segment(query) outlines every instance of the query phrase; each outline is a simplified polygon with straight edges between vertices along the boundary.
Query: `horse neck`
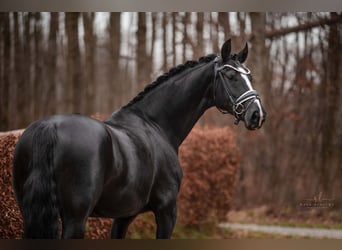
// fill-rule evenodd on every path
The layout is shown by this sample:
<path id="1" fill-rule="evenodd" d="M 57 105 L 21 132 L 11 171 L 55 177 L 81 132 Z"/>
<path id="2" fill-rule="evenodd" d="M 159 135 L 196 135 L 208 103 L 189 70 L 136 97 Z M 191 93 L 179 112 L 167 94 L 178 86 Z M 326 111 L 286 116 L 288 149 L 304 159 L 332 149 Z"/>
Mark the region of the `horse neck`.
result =
<path id="1" fill-rule="evenodd" d="M 214 77 L 214 66 L 212 62 L 197 65 L 193 68 L 187 70 L 181 74 L 172 77 L 143 98 L 136 107 L 150 120 L 157 124 L 164 132 L 173 146 L 177 149 L 186 137 L 198 120 L 207 109 L 213 106 L 212 99 L 211 88 Z"/>

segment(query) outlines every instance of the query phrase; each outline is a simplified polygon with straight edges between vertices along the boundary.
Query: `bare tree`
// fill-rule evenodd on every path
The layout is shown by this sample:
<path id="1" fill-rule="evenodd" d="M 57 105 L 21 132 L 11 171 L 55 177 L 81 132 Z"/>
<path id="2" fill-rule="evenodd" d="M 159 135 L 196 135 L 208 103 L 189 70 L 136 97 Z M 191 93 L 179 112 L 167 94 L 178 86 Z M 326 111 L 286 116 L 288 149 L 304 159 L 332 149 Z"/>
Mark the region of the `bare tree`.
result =
<path id="1" fill-rule="evenodd" d="M 214 21 L 213 14 L 212 12 L 210 15 L 210 35 L 212 42 L 212 51 L 215 52 L 219 52 L 220 48 L 219 41 L 220 27 L 219 14 L 221 13 L 218 13 L 218 20 L 216 21 Z"/>
<path id="2" fill-rule="evenodd" d="M 197 58 L 203 55 L 204 49 L 204 41 L 203 37 L 204 27 L 204 14 L 203 12 L 199 12 L 198 14 L 197 12 L 196 30 L 196 45 L 194 53 L 194 57 Z"/>
<path id="3" fill-rule="evenodd" d="M 23 83 L 22 90 L 25 95 L 21 95 L 21 100 L 22 98 L 25 105 L 21 111 L 26 119 L 26 125 L 29 123 L 33 116 L 34 112 L 32 102 L 33 91 L 32 84 L 32 72 L 31 68 L 32 68 L 33 55 L 31 46 L 32 36 L 32 32 L 31 21 L 33 18 L 33 13 L 29 12 L 23 15 L 23 21 L 24 29 L 23 34 L 23 57 L 26 59 L 22 62 L 23 64 L 23 73 L 25 76 L 25 80 Z"/>
<path id="4" fill-rule="evenodd" d="M 79 39 L 78 27 L 79 13 L 75 12 L 69 13 L 68 11 L 65 18 L 65 24 L 67 39 L 67 59 L 66 76 L 65 95 L 65 102 L 66 106 L 65 110 L 69 112 L 81 112 L 81 99 L 84 98 L 83 93 L 83 89 L 81 86 L 82 81 L 81 78 L 81 65 L 79 44 L 78 37 Z"/>
<path id="5" fill-rule="evenodd" d="M 330 65 L 327 68 L 326 77 L 321 85 L 321 96 L 322 118 L 322 129 L 321 127 L 322 135 L 321 151 L 320 176 L 320 183 L 323 193 L 330 193 L 330 180 L 329 171 L 330 167 L 333 163 L 335 149 L 334 148 L 334 134 L 336 130 L 336 115 L 339 108 L 338 104 L 340 92 L 341 74 L 339 70 L 342 58 L 341 54 L 342 50 L 341 43 L 341 36 L 338 30 L 338 24 L 329 25 L 328 45 L 327 62 Z M 331 18 L 335 18 L 339 15 L 336 13 L 331 13 Z"/>
<path id="6" fill-rule="evenodd" d="M 163 49 L 162 47 L 163 53 L 163 64 L 162 69 L 165 73 L 167 71 L 168 67 L 168 53 L 167 47 L 168 49 L 167 42 L 167 32 L 168 14 L 166 13 L 162 13 L 162 31 L 163 33 L 162 37 Z"/>
<path id="7" fill-rule="evenodd" d="M 120 60 L 121 38 L 121 12 L 112 12 L 110 13 L 108 29 L 109 35 L 109 45 L 110 53 L 109 72 L 108 70 L 110 84 L 109 85 L 109 92 L 111 93 L 108 97 L 107 104 L 108 102 L 108 110 L 113 110 L 111 109 L 116 108 L 121 104 L 121 100 L 123 92 L 123 85 L 121 80 Z M 112 96 L 115 95 L 115 98 Z"/>
<path id="8" fill-rule="evenodd" d="M 230 38 L 231 38 L 231 31 L 230 27 L 229 12 L 219 12 L 218 15 L 218 21 L 220 25 L 221 26 L 223 27 L 224 37 L 225 41 L 226 40 Z"/>
<path id="9" fill-rule="evenodd" d="M 95 56 L 96 40 L 96 36 L 94 32 L 94 23 L 95 15 L 92 11 L 92 13 L 82 13 L 84 32 L 85 57 L 85 80 L 84 78 L 85 98 L 84 109 L 86 114 L 90 115 L 94 113 L 95 109 L 95 97 L 96 93 L 95 74 Z"/>
<path id="10" fill-rule="evenodd" d="M 146 21 L 147 23 L 146 13 L 142 12 L 138 12 L 138 19 L 137 23 L 138 23 L 137 37 L 136 58 L 137 85 L 139 90 L 140 90 L 146 85 L 149 80 L 149 76 L 151 68 L 151 62 L 146 62 L 147 59 L 148 61 L 151 57 L 147 54 L 147 28 Z"/>
<path id="11" fill-rule="evenodd" d="M 57 112 L 56 104 L 57 100 L 56 96 L 57 74 L 57 59 L 58 55 L 57 36 L 59 28 L 59 13 L 53 11 L 50 15 L 49 31 L 48 40 L 48 51 L 46 60 L 47 62 L 47 91 L 45 97 L 44 103 L 46 103 L 45 108 L 45 114 L 53 114 Z"/>
<path id="12" fill-rule="evenodd" d="M 10 20 L 10 13 L 0 13 L 0 19 L 2 30 L 2 48 L 1 55 L 2 53 L 1 73 L 0 90 L 1 94 L 0 109 L 0 130 L 6 129 L 10 126 L 9 121 L 9 101 L 10 103 L 9 96 L 10 77 L 9 73 L 10 71 L 11 53 L 10 55 L 11 47 L 11 43 Z"/>
<path id="13" fill-rule="evenodd" d="M 172 20 L 172 55 L 173 53 L 172 60 L 172 65 L 175 66 L 176 64 L 177 55 L 176 46 L 176 41 L 177 19 L 177 14 L 176 12 L 172 12 L 171 16 Z"/>
<path id="14" fill-rule="evenodd" d="M 14 64 L 13 69 L 16 74 L 14 74 L 13 82 L 10 86 L 11 90 L 10 91 L 10 109 L 9 113 L 17 113 L 23 106 L 22 101 L 20 101 L 19 94 L 22 90 L 23 82 L 23 76 L 21 60 L 23 60 L 22 55 L 22 47 L 20 35 L 19 26 L 20 18 L 19 13 L 15 12 L 13 13 L 14 29 L 13 36 L 14 43 L 13 60 Z M 13 127 L 21 123 L 25 116 L 12 116 L 12 121 L 11 123 Z"/>
<path id="15" fill-rule="evenodd" d="M 182 44 L 182 61 L 185 62 L 186 58 L 186 56 L 187 46 L 189 42 L 188 33 L 188 25 L 190 21 L 190 13 L 186 12 L 184 16 L 183 17 L 182 24 L 183 22 L 183 32 L 182 30 L 183 35 Z"/>
<path id="16" fill-rule="evenodd" d="M 43 72 L 43 60 L 42 37 L 42 30 L 41 17 L 41 13 L 37 12 L 34 15 L 34 29 L 33 33 L 34 37 L 34 49 L 33 47 L 34 55 L 34 69 L 33 90 L 31 98 L 33 98 L 36 102 L 32 102 L 33 108 L 33 116 L 35 120 L 43 116 L 42 109 L 48 103 L 42 103 L 42 97 L 41 92 L 44 87 Z"/>

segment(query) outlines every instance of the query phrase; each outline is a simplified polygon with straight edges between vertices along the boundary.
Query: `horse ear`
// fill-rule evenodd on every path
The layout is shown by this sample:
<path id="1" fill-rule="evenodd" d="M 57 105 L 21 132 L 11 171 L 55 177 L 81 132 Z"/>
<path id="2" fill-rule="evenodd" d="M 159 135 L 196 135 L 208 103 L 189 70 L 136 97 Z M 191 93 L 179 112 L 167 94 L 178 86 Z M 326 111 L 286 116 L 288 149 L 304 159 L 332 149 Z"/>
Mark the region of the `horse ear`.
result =
<path id="1" fill-rule="evenodd" d="M 240 63 L 244 63 L 247 58 L 248 54 L 248 45 L 247 42 L 243 50 L 238 53 L 237 58 Z"/>
<path id="2" fill-rule="evenodd" d="M 223 62 L 224 63 L 228 61 L 230 55 L 231 49 L 231 39 L 230 39 L 226 41 L 223 45 L 221 49 L 221 55 Z"/>

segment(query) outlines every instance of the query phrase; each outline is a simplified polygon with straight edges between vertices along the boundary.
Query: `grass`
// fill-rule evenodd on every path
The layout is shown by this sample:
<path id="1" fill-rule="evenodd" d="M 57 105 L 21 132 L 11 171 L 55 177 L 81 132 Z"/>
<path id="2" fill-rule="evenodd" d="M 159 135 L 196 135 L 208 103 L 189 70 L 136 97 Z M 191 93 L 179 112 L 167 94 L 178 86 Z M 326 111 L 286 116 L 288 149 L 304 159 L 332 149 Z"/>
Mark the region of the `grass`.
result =
<path id="1" fill-rule="evenodd" d="M 327 229 L 342 229 L 342 224 L 326 224 L 318 223 L 300 222 L 291 222 L 293 221 L 288 222 L 284 221 L 274 222 L 270 222 L 264 221 L 266 222 L 262 223 L 263 225 L 268 225 L 279 226 L 288 227 L 307 228 Z"/>
<path id="2" fill-rule="evenodd" d="M 172 239 L 220 239 L 225 238 L 225 233 L 223 229 L 219 228 L 216 224 L 212 223 L 208 223 L 200 226 L 199 227 L 187 226 L 182 225 L 180 222 L 177 222 L 175 226 L 174 230 L 172 234 Z M 127 236 L 128 239 L 151 239 L 155 238 L 156 230 L 156 226 L 154 221 L 154 217 L 152 213 L 147 213 L 139 215 L 138 221 L 133 223 L 129 228 Z"/>
<path id="3" fill-rule="evenodd" d="M 275 215 L 269 212 L 267 207 L 261 207 L 259 208 L 228 212 L 228 221 L 232 223 L 255 224 L 261 225 L 289 227 L 306 228 L 329 229 L 342 229 L 342 213 L 338 211 L 331 211 L 327 210 L 315 211 L 316 210 L 308 211 L 281 211 L 280 215 Z M 317 212 L 322 213 L 317 217 Z"/>
<path id="4" fill-rule="evenodd" d="M 286 235 L 274 234 L 244 230 L 226 229 L 220 228 L 213 224 L 201 225 L 199 228 L 195 227 L 188 227 L 178 224 L 177 224 L 172 235 L 172 239 L 310 239 L 310 237 L 296 236 Z M 129 233 L 127 239 L 155 239 L 155 230 L 145 230 L 141 231 L 136 229 L 132 229 Z"/>
<path id="5" fill-rule="evenodd" d="M 288 227 L 307 228 L 332 229 L 342 229 L 342 224 L 339 220 L 335 221 L 331 220 L 334 218 L 338 218 L 338 216 L 328 220 L 326 214 L 320 219 L 315 218 L 296 217 L 291 214 L 291 216 L 286 215 L 282 217 L 271 216 L 262 209 L 251 210 L 231 211 L 228 215 L 228 221 L 234 223 L 251 223 L 261 225 L 267 225 Z M 196 227 L 184 226 L 179 221 L 176 225 L 172 235 L 172 239 L 310 239 L 310 237 L 302 236 L 298 236 L 284 235 L 260 232 L 238 229 L 226 229 L 218 227 L 217 224 L 209 223 Z M 139 216 L 139 221 L 136 225 L 132 224 L 129 229 L 127 236 L 128 239 L 155 239 L 156 229 L 153 215 L 150 212 Z"/>

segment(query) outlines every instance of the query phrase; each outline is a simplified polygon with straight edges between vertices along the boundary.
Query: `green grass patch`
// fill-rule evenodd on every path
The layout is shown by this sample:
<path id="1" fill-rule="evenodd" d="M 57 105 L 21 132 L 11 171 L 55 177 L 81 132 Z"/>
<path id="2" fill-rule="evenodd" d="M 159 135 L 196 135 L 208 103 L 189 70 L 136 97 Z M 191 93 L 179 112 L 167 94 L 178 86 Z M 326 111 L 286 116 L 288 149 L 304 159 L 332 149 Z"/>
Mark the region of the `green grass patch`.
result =
<path id="1" fill-rule="evenodd" d="M 249 224 L 253 224 L 269 226 L 279 226 L 286 227 L 303 228 L 322 229 L 341 229 L 342 231 L 342 224 L 328 224 L 316 223 L 304 222 L 284 221 L 277 221 L 263 220 L 259 220 L 257 223 L 252 221 L 234 221 L 234 223 Z"/>
<path id="2" fill-rule="evenodd" d="M 270 222 L 266 222 L 262 225 L 271 225 L 278 226 L 291 227 L 304 228 L 308 228 L 327 229 L 342 229 L 342 224 L 326 224 L 316 223 L 298 222 L 288 222 L 285 221 L 281 222 L 273 222 L 275 223 Z"/>
<path id="3" fill-rule="evenodd" d="M 202 225 L 198 228 L 199 227 L 189 227 L 177 224 L 174 230 L 171 238 L 174 239 L 310 239 L 310 237 L 304 236 L 300 236 L 284 235 L 267 233 L 254 231 L 235 229 L 226 229 L 220 228 L 213 224 Z M 127 236 L 128 239 L 155 239 L 155 230 L 144 230 L 132 229 Z"/>

